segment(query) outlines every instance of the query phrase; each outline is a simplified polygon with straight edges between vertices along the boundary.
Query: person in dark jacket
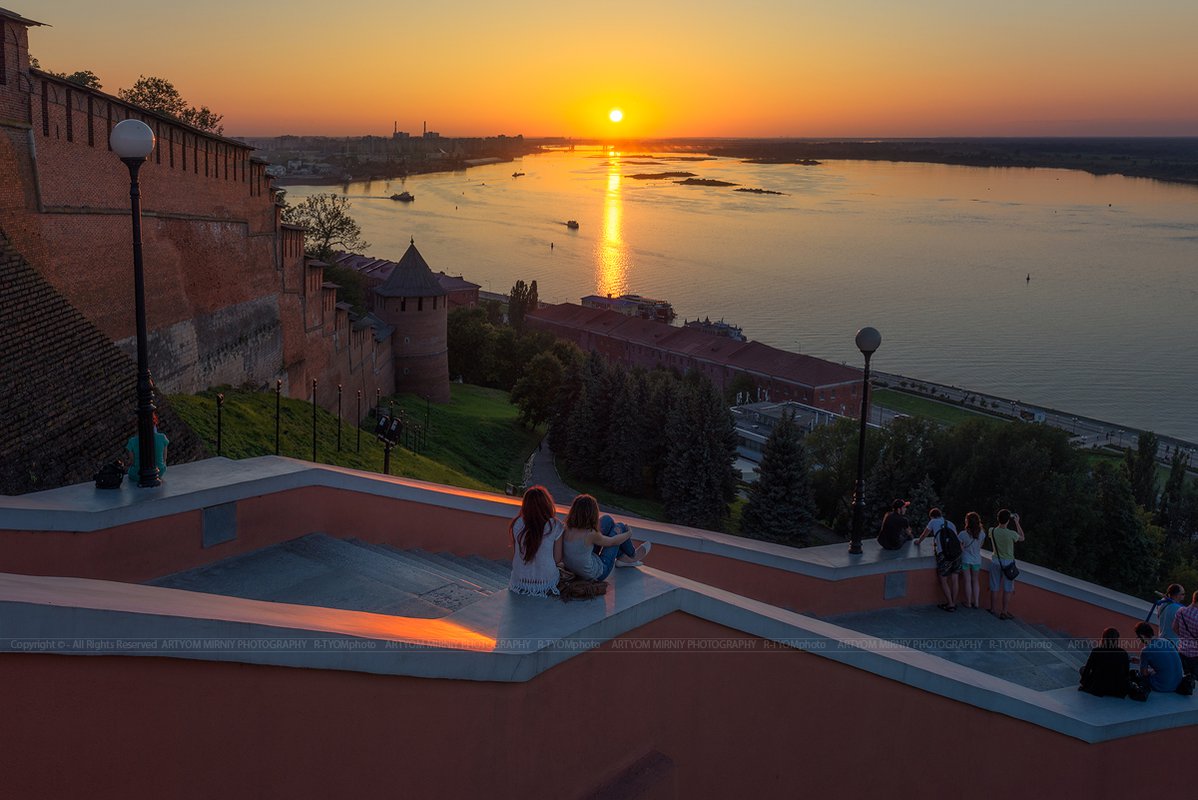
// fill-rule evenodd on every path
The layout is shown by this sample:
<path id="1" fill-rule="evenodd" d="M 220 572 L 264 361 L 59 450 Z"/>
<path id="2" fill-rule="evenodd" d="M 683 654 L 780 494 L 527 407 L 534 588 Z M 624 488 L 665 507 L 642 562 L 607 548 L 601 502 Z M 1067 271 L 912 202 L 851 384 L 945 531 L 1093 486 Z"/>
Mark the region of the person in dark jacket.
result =
<path id="1" fill-rule="evenodd" d="M 909 520 L 906 515 L 910 503 L 901 499 L 897 499 L 892 502 L 891 510 L 884 516 L 877 540 L 882 548 L 889 550 L 897 550 L 913 538 Z"/>
<path id="2" fill-rule="evenodd" d="M 1092 650 L 1086 663 L 1081 670 L 1081 682 L 1078 691 L 1084 691 L 1098 696 L 1127 697 L 1129 688 L 1130 658 L 1126 650 L 1119 646 L 1120 634 L 1115 628 L 1108 628 L 1103 631 L 1101 644 Z"/>

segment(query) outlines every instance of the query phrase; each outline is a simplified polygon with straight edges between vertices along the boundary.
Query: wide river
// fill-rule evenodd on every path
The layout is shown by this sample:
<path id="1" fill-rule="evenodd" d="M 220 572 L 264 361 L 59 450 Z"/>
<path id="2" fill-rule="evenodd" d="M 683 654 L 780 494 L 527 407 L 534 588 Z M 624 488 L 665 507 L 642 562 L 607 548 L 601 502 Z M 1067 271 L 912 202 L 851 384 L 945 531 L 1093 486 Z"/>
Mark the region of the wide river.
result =
<path id="1" fill-rule="evenodd" d="M 373 255 L 397 260 L 412 237 L 433 269 L 461 275 L 490 291 L 506 292 L 517 279 L 537 280 L 541 300 L 578 302 L 583 294 L 633 292 L 671 300 L 680 318 L 723 318 L 742 326 L 747 336 L 775 346 L 856 365 L 862 360 L 852 341 L 857 328 L 872 324 L 884 335 L 874 368 L 972 389 L 1198 441 L 1194 401 L 1198 383 L 1198 188 L 1064 170 L 965 167 L 907 163 L 829 161 L 817 166 L 747 164 L 725 158 L 694 161 L 580 150 L 547 153 L 504 164 L 335 187 L 288 187 L 289 201 L 328 190 L 347 195 Z M 677 171 L 783 194 L 759 195 L 723 187 L 678 185 L 675 179 L 634 180 L 632 174 Z M 412 204 L 387 199 L 403 189 L 414 193 Z M 577 231 L 565 228 L 567 218 L 580 222 Z"/>

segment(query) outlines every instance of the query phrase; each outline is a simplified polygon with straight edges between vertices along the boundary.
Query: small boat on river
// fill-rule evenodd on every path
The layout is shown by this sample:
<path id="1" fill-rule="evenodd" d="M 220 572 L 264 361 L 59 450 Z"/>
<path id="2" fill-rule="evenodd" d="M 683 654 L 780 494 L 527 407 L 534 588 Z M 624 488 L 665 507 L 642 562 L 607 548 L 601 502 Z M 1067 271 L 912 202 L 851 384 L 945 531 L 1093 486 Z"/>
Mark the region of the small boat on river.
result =
<path id="1" fill-rule="evenodd" d="M 566 227 L 570 229 L 579 229 L 579 224 L 576 220 L 572 220 L 572 219 L 565 222 Z"/>
<path id="2" fill-rule="evenodd" d="M 394 201 L 409 202 L 414 201 L 414 196 L 410 193 L 405 191 L 398 194 L 394 194 L 389 198 Z"/>

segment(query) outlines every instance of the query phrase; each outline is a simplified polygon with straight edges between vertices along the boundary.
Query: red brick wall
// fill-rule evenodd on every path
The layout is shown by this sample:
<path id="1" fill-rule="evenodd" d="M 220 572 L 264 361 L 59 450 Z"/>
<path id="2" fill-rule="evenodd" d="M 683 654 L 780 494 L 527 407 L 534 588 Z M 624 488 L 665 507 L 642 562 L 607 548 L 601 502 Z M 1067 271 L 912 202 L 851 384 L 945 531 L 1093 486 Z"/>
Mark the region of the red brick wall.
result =
<path id="1" fill-rule="evenodd" d="M 120 100 L 29 69 L 26 28 L 6 20 L 3 26 L 4 81 L 0 82 L 0 228 L 15 253 L 91 324 L 130 355 L 134 348 L 133 279 L 128 171 L 107 145 L 112 126 L 130 116 L 144 120 L 155 132 L 158 145 L 140 170 L 150 367 L 161 392 L 189 392 L 221 384 L 269 384 L 282 377 L 290 396 L 309 397 L 312 377 L 318 380 L 318 400 L 334 409 L 338 382 L 350 398 L 358 388 L 373 398 L 376 388 L 394 392 L 394 366 L 389 342 L 376 342 L 372 329 L 353 333 L 344 311 L 335 311 L 333 293 L 322 287 L 322 271 L 305 269 L 303 231 L 282 226 L 265 164 L 251 160 L 251 147 L 201 133 L 125 104 Z M 48 399 L 80 390 L 49 371 L 35 372 L 48 359 L 31 357 L 23 380 L 34 382 Z M 33 328 L 20 332 L 22 350 L 37 350 L 40 338 Z M 48 307 L 32 317 L 59 325 Z"/>

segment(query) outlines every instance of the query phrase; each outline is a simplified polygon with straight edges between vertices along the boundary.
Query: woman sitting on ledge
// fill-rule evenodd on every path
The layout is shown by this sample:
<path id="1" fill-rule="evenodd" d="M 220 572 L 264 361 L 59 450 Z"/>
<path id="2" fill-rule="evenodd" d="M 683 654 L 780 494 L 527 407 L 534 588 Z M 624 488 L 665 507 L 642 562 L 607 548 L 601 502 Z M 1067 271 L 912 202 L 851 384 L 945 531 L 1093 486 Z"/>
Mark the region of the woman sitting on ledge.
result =
<path id="1" fill-rule="evenodd" d="M 553 499 L 542 485 L 530 487 L 524 494 L 520 513 L 508 526 L 515 550 L 508 590 L 519 594 L 536 595 L 556 595 L 559 578 L 557 563 L 562 560 L 562 523 L 557 519 Z"/>
<path id="2" fill-rule="evenodd" d="M 1119 646 L 1120 635 L 1117 629 L 1108 628 L 1103 631 L 1101 644 L 1092 650 L 1086 663 L 1081 670 L 1081 682 L 1078 689 L 1098 696 L 1127 697 L 1129 689 L 1130 659 L 1126 650 Z"/>
<path id="3" fill-rule="evenodd" d="M 600 516 L 597 501 L 590 495 L 582 494 L 576 498 L 567 517 L 563 551 L 566 568 L 580 577 L 597 581 L 605 580 L 616 565 L 629 567 L 640 565 L 652 546 L 648 541 L 634 547 L 631 539 L 631 530 L 624 524 L 617 525 L 609 515 Z"/>

